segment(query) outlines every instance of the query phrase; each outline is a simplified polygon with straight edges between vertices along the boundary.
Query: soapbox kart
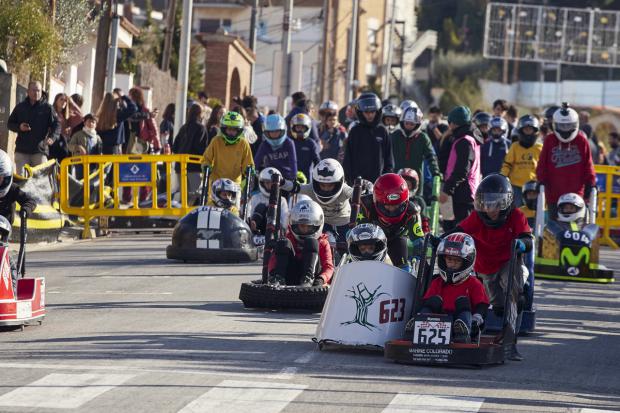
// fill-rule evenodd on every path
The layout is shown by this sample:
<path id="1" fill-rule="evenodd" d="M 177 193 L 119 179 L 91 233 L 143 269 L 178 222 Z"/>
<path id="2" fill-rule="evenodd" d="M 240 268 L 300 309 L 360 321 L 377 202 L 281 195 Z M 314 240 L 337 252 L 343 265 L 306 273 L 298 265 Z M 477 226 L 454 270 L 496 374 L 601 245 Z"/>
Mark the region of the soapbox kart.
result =
<path id="1" fill-rule="evenodd" d="M 436 251 L 434 247 L 429 264 L 426 259 L 420 261 L 415 288 L 415 317 L 408 323 L 413 332 L 402 338 L 388 341 L 385 345 L 385 358 L 401 363 L 424 365 L 469 365 L 478 366 L 498 364 L 504 363 L 516 341 L 516 330 L 517 306 L 509 293 L 512 289 L 515 281 L 516 267 L 518 263 L 516 246 L 513 242 L 510 264 L 510 273 L 504 305 L 505 309 L 502 322 L 503 327 L 501 332 L 496 335 L 488 335 L 478 331 L 471 343 L 456 343 L 452 341 L 452 317 L 445 314 L 418 314 L 424 293 L 430 286 L 436 259 Z M 428 248 L 430 236 L 426 236 L 424 248 Z"/>
<path id="2" fill-rule="evenodd" d="M 588 218 L 585 225 L 580 226 L 575 223 L 563 223 L 549 220 L 545 226 L 544 219 L 544 186 L 541 185 L 538 200 L 535 232 L 538 245 L 535 269 L 537 278 L 554 280 L 575 281 L 599 283 L 609 283 L 614 281 L 613 270 L 607 268 L 599 263 L 599 226 L 595 224 L 596 217 L 597 193 L 594 189 L 590 197 Z"/>
<path id="3" fill-rule="evenodd" d="M 279 210 L 282 194 L 280 188 L 283 183 L 277 175 L 273 175 L 267 215 L 267 224 L 263 254 L 262 278 L 258 280 L 244 283 L 240 287 L 239 298 L 246 308 L 300 309 L 320 312 L 323 308 L 331 285 L 303 287 L 294 285 L 290 286 L 275 285 L 268 283 L 268 264 L 278 239 L 284 234 L 280 220 L 281 215 Z M 355 224 L 360 208 L 360 200 L 362 188 L 362 178 L 357 177 L 351 202 L 352 206 L 350 222 Z M 336 269 L 332 281 L 337 275 L 340 264 L 346 260 L 346 253 L 335 265 Z"/>
<path id="4" fill-rule="evenodd" d="M 16 266 L 19 277 L 17 281 L 17 292 L 13 288 L 11 266 L 9 259 L 9 249 L 7 244 L 0 245 L 0 326 L 15 326 L 23 328 L 27 325 L 41 324 L 46 314 L 45 305 L 45 281 L 43 277 L 26 278 L 26 249 L 27 229 L 26 225 L 27 219 L 25 211 L 21 211 L 20 246 Z"/>
<path id="5" fill-rule="evenodd" d="M 207 206 L 207 201 L 209 174 L 209 167 L 203 172 L 202 190 L 199 202 L 201 205 L 179 220 L 173 230 L 172 243 L 166 249 L 167 258 L 189 262 L 229 263 L 252 262 L 258 260 L 258 250 L 253 238 L 251 230 L 245 220 L 247 202 L 243 203 L 240 216 L 221 208 Z M 244 196 L 247 200 L 251 183 L 249 181 Z M 251 168 L 247 168 L 246 172 L 251 182 Z"/>

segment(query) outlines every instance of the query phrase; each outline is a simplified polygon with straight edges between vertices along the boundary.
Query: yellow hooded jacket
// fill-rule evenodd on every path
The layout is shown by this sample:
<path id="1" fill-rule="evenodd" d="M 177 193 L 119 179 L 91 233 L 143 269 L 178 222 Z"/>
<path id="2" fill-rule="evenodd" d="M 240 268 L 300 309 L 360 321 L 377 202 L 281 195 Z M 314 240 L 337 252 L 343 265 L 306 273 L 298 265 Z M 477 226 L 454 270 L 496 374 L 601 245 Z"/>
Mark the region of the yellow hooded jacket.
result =
<path id="1" fill-rule="evenodd" d="M 514 141 L 505 157 L 503 165 L 501 170 L 501 174 L 509 178 L 512 184 L 517 187 L 521 187 L 527 182 L 531 180 L 536 180 L 536 169 L 542 148 L 542 143 L 536 142 L 533 146 L 526 148 L 521 145 Z"/>

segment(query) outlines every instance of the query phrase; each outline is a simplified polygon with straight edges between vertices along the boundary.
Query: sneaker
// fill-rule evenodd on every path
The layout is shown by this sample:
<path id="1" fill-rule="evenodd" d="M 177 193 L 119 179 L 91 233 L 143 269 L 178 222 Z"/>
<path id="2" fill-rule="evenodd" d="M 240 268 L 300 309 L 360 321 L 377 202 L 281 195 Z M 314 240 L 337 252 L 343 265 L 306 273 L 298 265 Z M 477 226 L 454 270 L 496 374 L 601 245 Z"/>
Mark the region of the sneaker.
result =
<path id="1" fill-rule="evenodd" d="M 512 361 L 523 361 L 524 358 L 523 357 L 519 352 L 517 348 L 516 343 L 515 343 L 511 345 L 510 354 L 508 358 Z"/>
<path id="2" fill-rule="evenodd" d="M 268 279 L 268 283 L 270 284 L 274 284 L 285 285 L 285 280 L 283 276 L 273 273 L 275 274 L 270 275 Z"/>
<path id="3" fill-rule="evenodd" d="M 453 343 L 470 343 L 471 341 L 469 328 L 467 326 L 462 320 L 458 319 L 453 322 Z"/>
<path id="4" fill-rule="evenodd" d="M 312 287 L 314 282 L 314 277 L 310 276 L 305 276 L 301 284 L 301 286 L 305 288 L 308 287 Z"/>

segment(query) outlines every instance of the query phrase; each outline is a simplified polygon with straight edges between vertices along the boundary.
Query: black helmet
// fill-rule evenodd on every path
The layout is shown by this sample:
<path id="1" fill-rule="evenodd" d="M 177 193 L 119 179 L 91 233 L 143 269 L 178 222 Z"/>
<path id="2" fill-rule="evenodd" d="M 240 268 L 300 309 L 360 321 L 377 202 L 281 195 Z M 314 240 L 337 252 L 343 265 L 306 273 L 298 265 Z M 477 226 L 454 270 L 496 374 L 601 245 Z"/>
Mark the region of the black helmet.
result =
<path id="1" fill-rule="evenodd" d="M 473 130 L 474 136 L 480 143 L 484 143 L 488 137 L 489 129 L 489 124 L 491 119 L 491 115 L 486 112 L 479 112 L 473 116 L 472 120 L 473 126 L 474 124 Z M 486 126 L 486 130 L 481 130 L 484 126 Z"/>
<path id="2" fill-rule="evenodd" d="M 543 121 L 543 125 L 541 125 L 541 132 L 546 135 L 547 133 L 552 132 L 553 132 L 553 116 L 558 109 L 560 109 L 560 107 L 556 105 L 553 105 L 544 110 L 543 113 L 544 118 Z"/>
<path id="3" fill-rule="evenodd" d="M 519 120 L 517 125 L 517 129 L 519 141 L 522 146 L 528 148 L 532 146 L 536 141 L 538 133 L 540 129 L 540 124 L 537 118 L 531 115 L 523 115 Z M 534 133 L 529 135 L 524 133 L 523 129 L 528 126 L 534 128 Z"/>
<path id="4" fill-rule="evenodd" d="M 347 233 L 347 240 L 348 250 L 351 257 L 352 261 L 356 261 L 373 260 L 382 261 L 385 259 L 387 252 L 387 239 L 382 229 L 378 226 L 368 223 L 358 225 Z M 359 247 L 364 244 L 367 245 L 373 245 L 375 250 L 371 253 L 362 253 Z"/>
<path id="5" fill-rule="evenodd" d="M 495 228 L 502 226 L 506 220 L 513 207 L 513 190 L 509 179 L 502 175 L 494 173 L 487 176 L 481 181 L 476 191 L 474 203 L 475 210 L 485 225 Z M 487 213 L 492 210 L 496 210 L 500 212 L 496 219 L 491 219 Z"/>
<path id="6" fill-rule="evenodd" d="M 362 93 L 356 101 L 356 113 L 359 123 L 370 126 L 376 126 L 380 121 L 381 102 L 377 95 L 369 92 L 364 92 L 366 93 Z M 367 122 L 362 112 L 376 112 L 375 117 L 371 123 Z"/>
<path id="7" fill-rule="evenodd" d="M 532 210 L 536 210 L 537 206 L 537 200 L 538 194 L 537 181 L 527 181 L 522 188 L 523 200 L 528 209 Z M 536 193 L 536 198 L 532 198 L 528 199 L 527 194 L 531 192 Z"/>

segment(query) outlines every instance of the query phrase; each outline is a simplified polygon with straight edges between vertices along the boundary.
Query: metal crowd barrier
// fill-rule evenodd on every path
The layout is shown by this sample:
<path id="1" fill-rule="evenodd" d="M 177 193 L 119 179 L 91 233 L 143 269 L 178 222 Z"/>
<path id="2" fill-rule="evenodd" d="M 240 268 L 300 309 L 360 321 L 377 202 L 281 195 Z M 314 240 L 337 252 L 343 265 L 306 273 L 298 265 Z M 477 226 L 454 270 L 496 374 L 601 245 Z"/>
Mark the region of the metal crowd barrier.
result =
<path id="1" fill-rule="evenodd" d="M 183 217 L 195 207 L 189 204 L 187 183 L 188 165 L 202 163 L 202 156 L 182 154 L 172 155 L 90 155 L 67 158 L 62 161 L 60 168 L 60 209 L 66 214 L 84 218 L 83 238 L 91 237 L 90 222 L 93 218 L 108 217 Z M 175 174 L 174 163 L 180 164 L 179 185 L 180 200 L 173 201 L 172 181 Z M 132 203 L 126 204 L 121 202 L 123 188 L 131 188 Z M 139 201 L 141 188 L 151 189 L 149 201 Z M 158 184 L 165 178 L 165 198 L 158 193 Z M 81 171 L 82 179 L 76 179 L 76 170 Z"/>
<path id="2" fill-rule="evenodd" d="M 620 194 L 620 167 L 616 166 L 595 165 L 596 178 L 597 182 L 598 192 L 597 212 L 596 223 L 601 227 L 601 236 L 600 240 L 601 244 L 607 245 L 617 249 L 618 245 L 612 238 L 611 233 L 612 229 L 620 228 L 620 215 L 618 209 Z"/>

